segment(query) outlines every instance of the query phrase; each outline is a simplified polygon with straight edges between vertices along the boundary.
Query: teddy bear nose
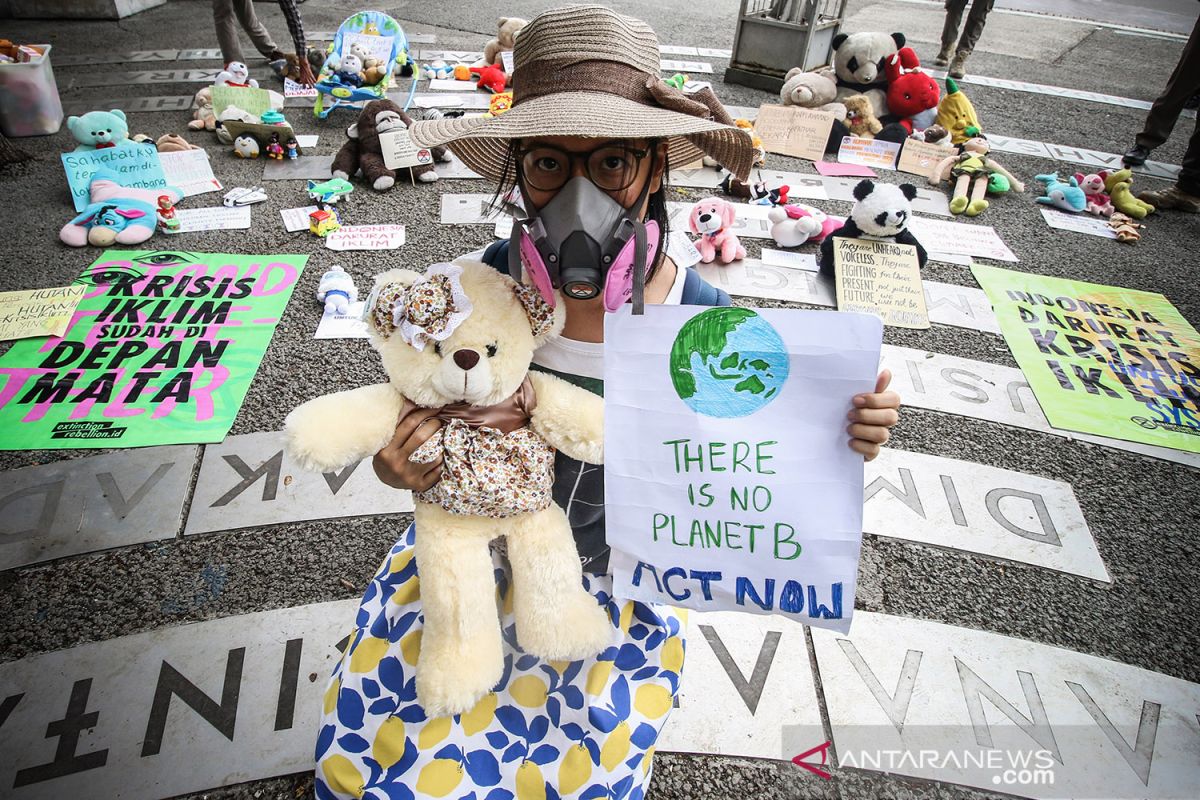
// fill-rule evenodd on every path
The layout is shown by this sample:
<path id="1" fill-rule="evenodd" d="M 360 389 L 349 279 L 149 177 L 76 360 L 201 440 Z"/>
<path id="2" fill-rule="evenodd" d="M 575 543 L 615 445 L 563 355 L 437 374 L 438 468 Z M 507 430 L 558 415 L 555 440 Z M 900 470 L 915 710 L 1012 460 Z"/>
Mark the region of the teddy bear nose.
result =
<path id="1" fill-rule="evenodd" d="M 700 215 L 698 219 L 702 222 L 708 222 L 711 218 L 710 214 L 705 213 Z"/>
<path id="2" fill-rule="evenodd" d="M 480 356 L 477 351 L 468 349 L 461 349 L 454 352 L 453 359 L 457 366 L 464 370 L 470 370 L 479 362 Z"/>

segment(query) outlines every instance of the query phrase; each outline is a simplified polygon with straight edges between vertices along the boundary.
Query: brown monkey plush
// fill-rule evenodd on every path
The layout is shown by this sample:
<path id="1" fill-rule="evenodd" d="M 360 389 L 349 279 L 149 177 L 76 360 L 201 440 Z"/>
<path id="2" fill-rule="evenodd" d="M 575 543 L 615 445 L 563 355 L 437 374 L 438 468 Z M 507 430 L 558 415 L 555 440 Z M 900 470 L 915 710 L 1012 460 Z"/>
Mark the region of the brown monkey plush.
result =
<path id="1" fill-rule="evenodd" d="M 386 191 L 394 185 L 397 172 L 385 166 L 378 135 L 409 127 L 413 122 L 398 105 L 389 100 L 376 100 L 368 103 L 360 113 L 357 121 L 347 129 L 348 139 L 335 158 L 332 165 L 332 176 L 347 179 L 361 171 L 365 179 L 376 191 Z M 410 167 L 414 179 L 424 182 L 434 182 L 439 178 L 432 163 Z M 450 155 L 444 147 L 435 147 L 431 149 L 435 161 L 450 161 Z"/>

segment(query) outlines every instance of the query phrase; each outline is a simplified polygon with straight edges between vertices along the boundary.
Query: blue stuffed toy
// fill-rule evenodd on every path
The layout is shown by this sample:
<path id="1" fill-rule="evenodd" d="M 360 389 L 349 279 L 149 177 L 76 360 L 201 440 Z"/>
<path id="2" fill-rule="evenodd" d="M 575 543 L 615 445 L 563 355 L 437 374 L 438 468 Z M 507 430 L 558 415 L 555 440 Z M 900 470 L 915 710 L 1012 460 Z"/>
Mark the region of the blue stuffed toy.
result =
<path id="1" fill-rule="evenodd" d="M 1046 195 L 1036 198 L 1037 203 L 1053 206 L 1068 212 L 1079 213 L 1085 210 L 1087 206 L 1087 198 L 1085 192 L 1079 185 L 1075 177 L 1070 177 L 1067 183 L 1060 181 L 1056 173 L 1044 174 L 1035 176 L 1036 180 L 1043 184 Z"/>
<path id="2" fill-rule="evenodd" d="M 86 245 L 102 246 L 139 244 L 151 238 L 156 231 L 157 219 L 156 209 L 159 198 L 165 196 L 173 203 L 182 199 L 182 191 L 175 187 L 159 187 L 151 189 L 121 186 L 115 172 L 104 168 L 93 175 L 90 184 L 90 203 L 59 231 L 60 239 L 67 245 L 78 247 Z"/>
<path id="3" fill-rule="evenodd" d="M 128 138 L 128 128 L 124 112 L 118 109 L 110 111 L 93 111 L 80 116 L 71 116 L 67 121 L 68 128 L 79 143 L 74 152 L 83 152 L 109 148 L 134 146 L 138 143 Z"/>

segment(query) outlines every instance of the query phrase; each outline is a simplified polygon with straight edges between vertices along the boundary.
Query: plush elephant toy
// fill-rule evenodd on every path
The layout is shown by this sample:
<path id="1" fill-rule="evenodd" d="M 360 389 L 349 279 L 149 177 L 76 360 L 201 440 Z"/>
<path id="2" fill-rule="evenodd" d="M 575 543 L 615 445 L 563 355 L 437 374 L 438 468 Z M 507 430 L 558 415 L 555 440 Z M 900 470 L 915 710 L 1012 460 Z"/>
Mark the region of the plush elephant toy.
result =
<path id="1" fill-rule="evenodd" d="M 387 168 L 384 161 L 379 135 L 409 128 L 412 123 L 411 118 L 394 102 L 387 100 L 376 100 L 368 103 L 360 113 L 357 121 L 347 129 L 348 139 L 332 162 L 332 176 L 346 180 L 361 171 L 367 182 L 377 191 L 386 191 L 394 185 L 397 171 Z M 421 164 L 410 168 L 415 179 L 425 183 L 438 180 L 433 164 Z M 435 147 L 430 149 L 436 161 L 450 161 L 450 155 L 444 147 Z"/>

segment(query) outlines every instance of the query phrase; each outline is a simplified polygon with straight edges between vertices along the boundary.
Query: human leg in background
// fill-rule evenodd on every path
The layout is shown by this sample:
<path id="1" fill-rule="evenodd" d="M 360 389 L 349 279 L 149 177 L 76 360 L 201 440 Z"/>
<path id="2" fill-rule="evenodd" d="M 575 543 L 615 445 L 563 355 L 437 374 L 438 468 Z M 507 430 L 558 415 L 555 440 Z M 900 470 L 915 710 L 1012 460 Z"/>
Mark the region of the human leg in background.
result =
<path id="1" fill-rule="evenodd" d="M 1191 35 L 1184 47 L 1182 54 L 1163 92 L 1155 101 L 1147 116 L 1143 129 L 1136 137 L 1135 144 L 1123 157 L 1124 166 L 1140 166 L 1146 161 L 1152 150 L 1165 142 L 1169 136 L 1181 112 L 1190 99 L 1200 91 L 1200 19 L 1198 19 Z M 1196 138 L 1194 134 L 1189 153 L 1194 149 Z"/>
<path id="2" fill-rule="evenodd" d="M 1138 198 L 1160 209 L 1170 209 L 1193 213 L 1200 213 L 1200 121 L 1197 121 L 1182 163 L 1182 169 L 1176 185 L 1166 189 L 1142 192 L 1138 194 Z"/>
<path id="3" fill-rule="evenodd" d="M 946 0 L 945 4 L 946 16 L 942 35 L 940 51 L 935 59 L 935 66 L 946 66 L 954 52 L 954 46 L 956 41 L 963 12 L 969 0 Z"/>
<path id="4" fill-rule="evenodd" d="M 232 61 L 244 62 L 237 31 L 234 22 L 234 0 L 213 0 L 213 14 L 216 33 L 224 64 L 228 65 Z"/>
<path id="5" fill-rule="evenodd" d="M 253 0 L 231 0 L 234 11 L 242 27 L 246 32 L 257 50 L 270 61 L 273 61 L 284 58 L 284 54 L 277 48 L 269 32 L 257 17 L 253 7 Z"/>
<path id="6" fill-rule="evenodd" d="M 994 0 L 973 0 L 956 51 L 948 69 L 950 76 L 956 78 L 962 78 L 965 74 L 965 62 L 972 52 L 985 27 L 987 16 L 994 4 Z"/>

